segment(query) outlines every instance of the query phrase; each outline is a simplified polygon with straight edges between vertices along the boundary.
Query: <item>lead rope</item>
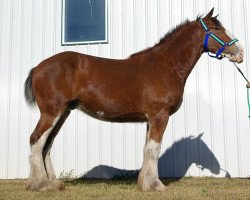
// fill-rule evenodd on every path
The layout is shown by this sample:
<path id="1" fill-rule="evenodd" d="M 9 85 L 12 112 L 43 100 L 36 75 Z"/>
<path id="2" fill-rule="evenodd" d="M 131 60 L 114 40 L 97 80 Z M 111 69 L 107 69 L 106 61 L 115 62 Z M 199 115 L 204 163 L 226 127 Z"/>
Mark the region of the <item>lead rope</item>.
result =
<path id="1" fill-rule="evenodd" d="M 234 61 L 233 63 L 239 72 L 242 76 L 247 82 L 246 89 L 247 87 L 247 96 L 248 110 L 249 113 L 248 116 L 250 119 L 250 98 L 249 94 L 250 82 L 249 81 L 241 70 L 236 64 Z"/>

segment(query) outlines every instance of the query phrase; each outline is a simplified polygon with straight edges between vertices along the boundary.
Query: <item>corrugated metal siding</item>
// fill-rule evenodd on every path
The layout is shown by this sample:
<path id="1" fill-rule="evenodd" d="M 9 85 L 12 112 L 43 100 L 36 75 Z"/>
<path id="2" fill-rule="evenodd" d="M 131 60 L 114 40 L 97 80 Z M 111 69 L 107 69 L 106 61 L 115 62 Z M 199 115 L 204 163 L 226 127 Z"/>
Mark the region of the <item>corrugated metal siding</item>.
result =
<path id="1" fill-rule="evenodd" d="M 152 45 L 171 28 L 187 18 L 194 20 L 198 14 L 205 13 L 215 6 L 215 13 L 220 13 L 219 18 L 227 28 L 233 32 L 241 42 L 245 50 L 245 60 L 241 67 L 250 77 L 249 65 L 250 63 L 249 42 L 250 13 L 250 2 L 246 0 L 223 0 L 219 1 L 181 0 L 160 0 L 156 1 L 144 0 L 108 0 L 109 44 L 104 44 L 73 46 L 61 46 L 61 0 L 47 0 L 39 1 L 25 0 L 17 1 L 11 0 L 7 1 L 1 0 L 0 5 L 0 129 L 1 138 L 0 143 L 0 178 L 24 178 L 28 176 L 29 168 L 28 162 L 29 148 L 29 137 L 35 126 L 39 116 L 38 109 L 32 110 L 27 107 L 23 95 L 23 84 L 30 69 L 49 56 L 62 51 L 71 50 L 98 56 L 114 58 L 124 58 L 132 53 Z M 225 176 L 227 170 L 231 177 L 248 177 L 250 173 L 250 162 L 249 158 L 250 146 L 250 123 L 247 110 L 245 83 L 234 68 L 227 60 L 219 61 L 203 55 L 188 79 L 185 92 L 183 105 L 177 113 L 171 118 L 162 143 L 162 155 L 160 159 L 159 170 L 161 176 Z M 146 129 L 145 124 L 116 124 L 99 121 L 77 111 L 72 113 L 57 137 L 53 146 L 52 157 L 56 173 L 67 172 L 73 169 L 76 175 L 81 175 L 88 171 L 99 177 L 109 177 L 118 173 L 120 169 L 130 170 L 139 169 L 142 163 L 142 154 Z"/>

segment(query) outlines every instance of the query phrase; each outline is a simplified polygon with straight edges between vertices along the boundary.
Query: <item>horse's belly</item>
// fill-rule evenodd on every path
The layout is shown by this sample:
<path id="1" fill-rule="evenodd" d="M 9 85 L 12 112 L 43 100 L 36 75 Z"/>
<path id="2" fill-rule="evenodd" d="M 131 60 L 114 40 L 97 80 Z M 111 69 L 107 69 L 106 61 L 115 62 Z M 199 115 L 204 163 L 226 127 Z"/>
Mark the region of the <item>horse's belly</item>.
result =
<path id="1" fill-rule="evenodd" d="M 140 92 L 134 90 L 134 88 L 120 87 L 111 86 L 109 87 L 102 85 L 96 83 L 92 85 L 87 87 L 89 89 L 82 89 L 78 97 L 81 103 L 80 102 L 79 108 L 88 114 L 96 118 L 108 121 L 127 122 L 137 122 L 144 121 L 147 119 L 143 113 L 141 108 L 142 104 L 140 95 Z"/>
<path id="2" fill-rule="evenodd" d="M 87 114 L 97 119 L 104 120 L 102 121 L 119 122 L 143 122 L 147 121 L 146 115 L 140 112 L 136 112 L 130 111 L 132 112 L 118 111 L 113 110 L 101 109 L 99 106 L 99 109 L 93 109 L 89 107 L 81 105 L 78 108 Z"/>

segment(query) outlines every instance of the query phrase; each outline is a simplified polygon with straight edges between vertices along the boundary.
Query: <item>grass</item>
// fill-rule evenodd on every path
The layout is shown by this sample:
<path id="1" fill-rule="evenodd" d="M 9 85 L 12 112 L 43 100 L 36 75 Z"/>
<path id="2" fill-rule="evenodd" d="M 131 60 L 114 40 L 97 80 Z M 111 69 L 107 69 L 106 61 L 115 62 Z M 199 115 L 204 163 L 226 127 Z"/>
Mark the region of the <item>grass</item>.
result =
<path id="1" fill-rule="evenodd" d="M 184 178 L 180 179 L 167 179 L 163 180 L 164 184 L 167 186 L 165 192 L 153 192 L 143 193 L 136 190 L 136 180 L 95 180 L 79 179 L 68 181 L 70 180 L 65 181 L 66 190 L 62 192 L 57 191 L 35 192 L 26 191 L 25 188 L 26 180 L 0 180 L 0 200 L 5 199 L 11 200 L 12 199 L 44 199 L 48 200 L 50 199 L 57 200 L 71 199 L 75 200 L 82 199 L 104 199 L 102 200 L 113 199 L 117 200 L 122 199 L 136 200 L 139 199 L 191 199 L 250 199 L 250 179 L 238 179 L 216 178 Z"/>

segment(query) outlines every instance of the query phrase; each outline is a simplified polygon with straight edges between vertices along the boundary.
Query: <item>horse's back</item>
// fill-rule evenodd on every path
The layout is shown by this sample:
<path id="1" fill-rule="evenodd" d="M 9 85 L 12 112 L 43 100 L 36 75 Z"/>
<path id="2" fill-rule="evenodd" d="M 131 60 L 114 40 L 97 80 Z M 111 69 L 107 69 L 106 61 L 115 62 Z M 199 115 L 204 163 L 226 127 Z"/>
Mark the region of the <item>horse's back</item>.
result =
<path id="1" fill-rule="evenodd" d="M 59 110 L 66 105 L 71 100 L 78 99 L 90 110 L 94 109 L 97 113 L 100 110 L 108 112 L 111 107 L 116 109 L 117 111 L 125 114 L 126 110 L 123 105 L 127 105 L 132 109 L 138 110 L 138 106 L 142 98 L 142 92 L 144 84 L 143 72 L 139 70 L 138 67 L 128 60 L 118 60 L 96 57 L 73 52 L 64 52 L 55 55 L 41 62 L 33 71 L 33 78 L 32 82 L 38 106 L 47 109 L 55 109 Z M 44 106 L 45 98 L 48 106 Z M 138 99 L 135 105 L 134 99 Z"/>

